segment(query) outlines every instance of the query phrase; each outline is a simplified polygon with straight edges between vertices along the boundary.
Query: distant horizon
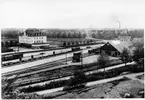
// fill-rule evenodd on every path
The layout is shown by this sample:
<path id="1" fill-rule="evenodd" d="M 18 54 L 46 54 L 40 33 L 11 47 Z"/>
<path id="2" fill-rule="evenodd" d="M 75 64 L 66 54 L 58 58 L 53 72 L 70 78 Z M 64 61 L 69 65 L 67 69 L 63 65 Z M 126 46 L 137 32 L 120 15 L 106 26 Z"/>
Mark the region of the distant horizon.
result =
<path id="1" fill-rule="evenodd" d="M 31 27 L 33 28 L 29 27 L 31 28 L 17 28 L 11 27 L 13 28 L 1 28 L 1 30 L 6 29 L 67 29 L 65 30 L 69 29 L 67 30 L 72 29 L 92 29 L 101 30 L 109 29 L 112 30 L 110 29 L 114 30 L 112 29 L 117 30 L 132 29 L 139 29 L 144 30 L 144 28 L 119 28 L 121 29 L 117 28 L 39 28 Z"/>

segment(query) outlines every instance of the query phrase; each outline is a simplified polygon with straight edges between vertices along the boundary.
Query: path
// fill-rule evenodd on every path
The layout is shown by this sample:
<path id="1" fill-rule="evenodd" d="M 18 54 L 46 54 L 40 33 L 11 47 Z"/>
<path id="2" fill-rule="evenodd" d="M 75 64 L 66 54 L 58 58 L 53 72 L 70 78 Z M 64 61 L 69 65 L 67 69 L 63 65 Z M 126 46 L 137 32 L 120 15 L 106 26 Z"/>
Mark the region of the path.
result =
<path id="1" fill-rule="evenodd" d="M 144 80 L 142 80 L 135 77 L 138 76 L 138 75 L 133 74 L 128 76 L 127 77 L 133 80 L 137 80 L 141 82 L 142 83 L 144 83 Z M 144 75 L 144 73 L 140 74 L 139 75 Z"/>

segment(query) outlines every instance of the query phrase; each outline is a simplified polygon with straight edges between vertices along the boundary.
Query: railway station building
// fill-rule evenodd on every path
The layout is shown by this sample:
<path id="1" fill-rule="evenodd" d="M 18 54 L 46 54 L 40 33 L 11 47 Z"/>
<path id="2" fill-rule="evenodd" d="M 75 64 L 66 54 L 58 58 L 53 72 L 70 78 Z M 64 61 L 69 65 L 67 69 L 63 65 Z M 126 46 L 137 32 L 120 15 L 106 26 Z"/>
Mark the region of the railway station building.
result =
<path id="1" fill-rule="evenodd" d="M 29 47 L 36 48 L 41 48 L 43 46 L 44 47 L 45 46 L 49 46 L 49 44 L 47 42 L 47 36 L 39 30 L 37 29 L 27 29 L 26 31 L 19 36 L 19 44 L 27 44 L 31 46 Z"/>
<path id="2" fill-rule="evenodd" d="M 40 43 L 47 43 L 47 37 L 44 33 L 40 33 L 42 32 L 37 29 L 27 29 L 26 31 L 19 36 L 19 43 L 25 43 L 29 44 Z"/>

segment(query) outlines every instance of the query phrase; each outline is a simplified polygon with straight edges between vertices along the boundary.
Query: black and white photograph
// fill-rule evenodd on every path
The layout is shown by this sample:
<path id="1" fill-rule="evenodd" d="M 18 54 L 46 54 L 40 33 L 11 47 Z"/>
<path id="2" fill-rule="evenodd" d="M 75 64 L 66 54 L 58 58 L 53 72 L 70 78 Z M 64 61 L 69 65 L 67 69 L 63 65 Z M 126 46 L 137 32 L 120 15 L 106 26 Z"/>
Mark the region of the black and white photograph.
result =
<path id="1" fill-rule="evenodd" d="M 1 69 L 1 99 L 98 99 L 137 98 L 144 99 L 144 30 L 145 14 L 144 10 L 145 6 L 145 0 L 0 0 L 1 19 Z"/>

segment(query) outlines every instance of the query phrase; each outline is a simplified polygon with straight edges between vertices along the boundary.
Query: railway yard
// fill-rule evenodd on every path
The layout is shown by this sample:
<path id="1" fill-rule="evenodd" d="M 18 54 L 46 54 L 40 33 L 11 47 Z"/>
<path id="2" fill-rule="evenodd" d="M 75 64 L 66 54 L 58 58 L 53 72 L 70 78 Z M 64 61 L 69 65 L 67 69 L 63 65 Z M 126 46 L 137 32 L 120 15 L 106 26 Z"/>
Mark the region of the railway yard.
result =
<path id="1" fill-rule="evenodd" d="M 24 54 L 24 58 L 23 59 L 22 57 L 23 61 L 19 61 L 19 59 L 18 59 L 7 61 L 2 62 L 2 65 L 9 63 L 12 63 L 7 65 L 8 66 L 3 66 L 2 69 L 2 77 L 9 77 L 13 75 L 18 75 L 20 77 L 29 76 L 33 75 L 37 73 L 41 73 L 45 71 L 46 72 L 49 67 L 49 70 L 53 70 L 55 68 L 60 68 L 60 65 L 65 66 L 66 66 L 66 60 L 68 64 L 70 62 L 71 62 L 72 57 L 74 52 L 80 52 L 78 51 L 71 51 L 71 48 L 66 48 L 68 49 L 55 50 L 55 55 L 51 55 L 54 51 L 37 52 L 35 53 L 36 52 L 29 54 Z M 92 47 L 90 48 L 82 47 L 81 46 L 81 50 L 84 56 L 82 57 L 84 57 L 91 56 L 87 54 L 88 50 L 92 49 L 92 48 L 102 46 L 100 45 L 92 45 Z M 30 55 L 34 55 L 33 61 L 31 58 L 30 60 Z M 42 54 L 41 57 L 37 55 L 41 54 L 40 53 L 43 53 L 43 57 Z M 37 76 L 36 74 L 35 76 Z"/>
<path id="2" fill-rule="evenodd" d="M 82 71 L 86 73 L 85 74 L 89 76 L 89 75 L 104 71 L 104 69 L 99 68 L 99 69 L 96 67 L 97 59 L 99 55 L 99 54 L 91 52 L 93 51 L 97 51 L 97 48 L 99 48 L 104 44 L 96 44 L 98 45 L 93 45 L 83 46 L 75 50 L 74 48 L 66 48 L 55 50 L 43 51 L 27 53 L 23 53 L 23 57 L 21 59 L 17 59 L 4 61 L 2 63 L 2 72 L 1 70 L 2 75 L 2 79 L 10 79 L 13 77 L 17 77 L 17 79 L 11 86 L 16 88 L 21 91 L 21 90 L 26 89 L 32 87 L 39 86 L 48 85 L 54 82 L 64 81 L 65 82 L 72 77 L 74 72 L 78 67 L 83 65 L 83 67 Z M 124 65 L 122 61 L 117 57 L 113 57 L 109 56 L 110 61 L 110 66 L 107 66 L 106 71 L 112 71 L 113 69 L 122 68 Z M 83 60 L 80 62 L 73 62 L 73 54 L 76 53 L 81 53 L 82 55 L 81 59 Z M 43 90 L 43 89 L 39 91 L 34 92 L 40 94 L 42 90 L 43 92 L 45 93 L 43 94 L 48 93 L 44 91 L 51 91 L 50 93 L 54 92 L 53 91 L 53 87 L 50 86 Z M 62 85 L 58 86 L 59 89 L 60 87 L 62 91 Z M 127 64 L 130 65 L 134 64 L 134 62 L 133 62 L 131 63 Z M 123 77 L 121 76 L 118 78 L 120 79 Z M 93 83 L 89 83 L 87 84 L 91 84 Z M 51 90 L 52 88 L 52 92 Z"/>

